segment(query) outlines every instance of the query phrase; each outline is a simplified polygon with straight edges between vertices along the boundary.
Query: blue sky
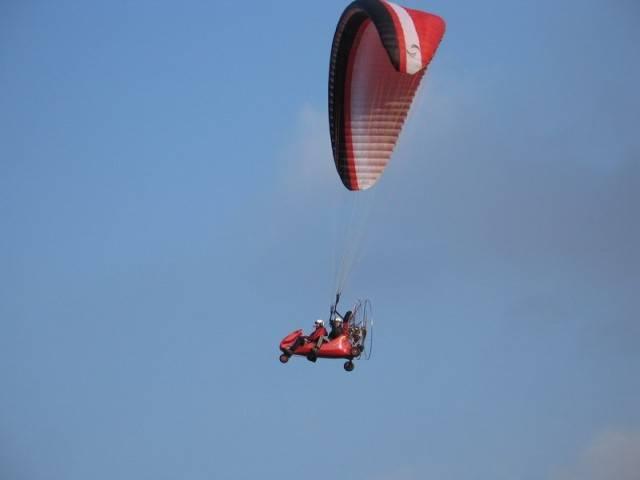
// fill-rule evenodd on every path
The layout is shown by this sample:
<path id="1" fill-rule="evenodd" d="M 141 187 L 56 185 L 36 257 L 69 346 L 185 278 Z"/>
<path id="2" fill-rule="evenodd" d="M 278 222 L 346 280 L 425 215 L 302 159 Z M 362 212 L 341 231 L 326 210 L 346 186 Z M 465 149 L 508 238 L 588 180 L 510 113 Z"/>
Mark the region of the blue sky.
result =
<path id="1" fill-rule="evenodd" d="M 421 90 L 388 170 L 374 190 L 362 252 L 344 293 L 345 302 L 370 297 L 376 318 L 374 356 L 347 375 L 338 362 L 277 361 L 279 339 L 327 314 L 334 281 L 334 255 L 348 194 L 343 191 L 332 163 L 326 109 L 328 57 L 335 24 L 347 2 L 23 2 L 2 2 L 0 19 L 0 477 L 12 480 L 65 479 L 270 479 L 286 477 L 389 480 L 440 479 L 633 480 L 640 469 L 640 323 L 640 225 L 637 214 L 640 203 L 640 66 L 636 60 L 640 11 L 635 1 L 493 2 L 405 2 L 446 18 L 448 30 Z"/>

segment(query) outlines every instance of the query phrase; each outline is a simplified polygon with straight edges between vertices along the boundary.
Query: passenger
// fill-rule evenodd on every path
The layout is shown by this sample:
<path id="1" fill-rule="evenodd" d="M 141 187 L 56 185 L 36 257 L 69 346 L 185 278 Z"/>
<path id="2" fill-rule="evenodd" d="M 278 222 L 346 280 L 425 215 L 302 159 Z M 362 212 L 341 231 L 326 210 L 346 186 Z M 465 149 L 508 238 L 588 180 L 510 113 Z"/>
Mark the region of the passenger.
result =
<path id="1" fill-rule="evenodd" d="M 296 349 L 305 344 L 311 342 L 315 342 L 315 345 L 311 351 L 314 357 L 327 336 L 327 331 L 324 326 L 324 322 L 321 318 L 314 322 L 314 330 L 309 336 L 300 335 L 288 349 L 285 349 L 285 353 L 290 356 L 294 354 Z"/>

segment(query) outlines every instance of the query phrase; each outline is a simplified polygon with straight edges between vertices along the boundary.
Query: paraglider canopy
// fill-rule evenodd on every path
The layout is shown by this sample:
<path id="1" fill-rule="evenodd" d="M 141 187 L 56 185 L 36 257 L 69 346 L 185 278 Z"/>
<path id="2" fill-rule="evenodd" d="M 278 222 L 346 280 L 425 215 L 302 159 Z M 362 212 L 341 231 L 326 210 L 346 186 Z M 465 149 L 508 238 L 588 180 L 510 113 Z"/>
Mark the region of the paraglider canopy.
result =
<path id="1" fill-rule="evenodd" d="M 338 23 L 332 46 L 329 81 L 329 120 L 334 160 L 339 176 L 348 190 L 364 190 L 375 184 L 388 162 L 420 82 L 444 34 L 445 26 L 443 19 L 433 14 L 404 8 L 384 0 L 356 0 L 345 9 Z"/>

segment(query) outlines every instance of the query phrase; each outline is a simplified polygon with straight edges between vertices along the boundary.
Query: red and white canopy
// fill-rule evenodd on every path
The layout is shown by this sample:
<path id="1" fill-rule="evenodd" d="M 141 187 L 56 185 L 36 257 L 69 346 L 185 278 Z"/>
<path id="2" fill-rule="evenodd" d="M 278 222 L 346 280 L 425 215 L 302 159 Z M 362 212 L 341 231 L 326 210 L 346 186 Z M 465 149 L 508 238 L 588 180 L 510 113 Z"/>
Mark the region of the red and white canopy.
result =
<path id="1" fill-rule="evenodd" d="M 444 34 L 445 24 L 442 18 L 428 13 L 401 7 L 385 0 L 356 0 L 345 9 L 336 28 L 331 55 L 329 82 L 329 121 L 335 165 L 342 181 L 349 190 L 365 190 L 377 181 L 389 160 L 420 82 Z"/>

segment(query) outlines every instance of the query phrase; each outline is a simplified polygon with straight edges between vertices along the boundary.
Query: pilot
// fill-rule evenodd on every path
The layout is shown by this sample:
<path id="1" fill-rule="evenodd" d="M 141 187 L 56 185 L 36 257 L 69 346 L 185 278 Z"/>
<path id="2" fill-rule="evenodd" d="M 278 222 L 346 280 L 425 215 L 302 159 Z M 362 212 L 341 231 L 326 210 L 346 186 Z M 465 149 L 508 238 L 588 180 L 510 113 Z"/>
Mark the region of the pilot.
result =
<path id="1" fill-rule="evenodd" d="M 336 314 L 336 316 L 331 322 L 331 326 L 332 328 L 328 338 L 332 340 L 336 339 L 344 333 L 344 329 L 343 320 L 340 316 Z"/>
<path id="2" fill-rule="evenodd" d="M 335 318 L 331 321 L 331 325 L 332 329 L 329 335 L 329 340 L 332 340 L 348 332 L 348 323 L 352 315 L 352 311 L 347 311 L 343 319 L 340 315 L 336 313 Z"/>

